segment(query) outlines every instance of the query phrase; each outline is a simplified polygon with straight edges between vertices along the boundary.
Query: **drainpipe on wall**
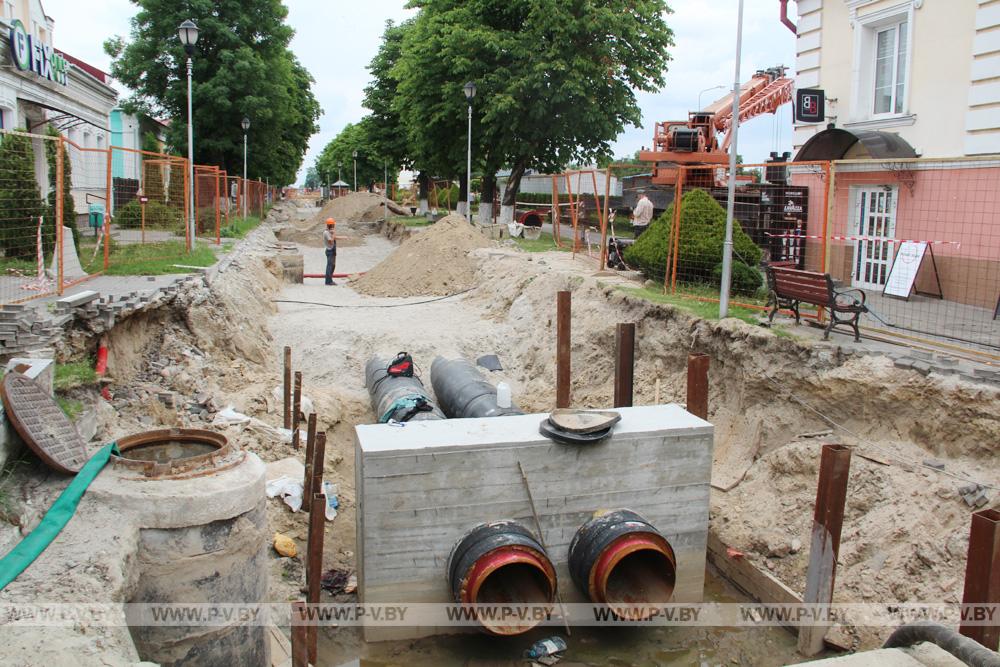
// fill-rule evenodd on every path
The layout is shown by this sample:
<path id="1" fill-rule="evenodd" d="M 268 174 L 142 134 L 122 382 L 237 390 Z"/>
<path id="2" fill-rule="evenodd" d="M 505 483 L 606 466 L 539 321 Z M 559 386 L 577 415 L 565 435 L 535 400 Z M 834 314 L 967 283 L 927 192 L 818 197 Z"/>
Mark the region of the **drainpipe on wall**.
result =
<path id="1" fill-rule="evenodd" d="M 797 27 L 791 20 L 788 15 L 788 0 L 779 0 L 781 7 L 780 20 L 792 33 L 797 35 Z"/>

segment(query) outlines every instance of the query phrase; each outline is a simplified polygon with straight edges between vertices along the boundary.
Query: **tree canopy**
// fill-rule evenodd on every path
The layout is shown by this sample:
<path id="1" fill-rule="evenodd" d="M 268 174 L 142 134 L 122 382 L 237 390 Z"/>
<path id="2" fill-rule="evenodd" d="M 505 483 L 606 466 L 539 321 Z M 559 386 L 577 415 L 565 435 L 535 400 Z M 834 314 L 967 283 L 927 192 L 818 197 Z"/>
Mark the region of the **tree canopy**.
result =
<path id="1" fill-rule="evenodd" d="M 395 182 L 397 170 L 393 169 L 391 159 L 379 153 L 378 144 L 373 140 L 372 122 L 370 117 L 366 117 L 359 123 L 347 125 L 323 150 L 316 162 L 316 169 L 323 182 L 337 180 L 338 175 L 349 185 L 354 186 L 354 151 L 358 152 L 357 163 L 357 187 L 366 188 L 369 184 L 383 181 L 386 167 L 389 167 L 389 183 Z"/>
<path id="2" fill-rule="evenodd" d="M 113 57 L 112 75 L 135 92 L 123 105 L 127 110 L 143 112 L 155 117 L 169 116 L 172 121 L 167 131 L 167 144 L 180 154 L 187 154 L 187 120 L 186 55 L 177 35 L 177 26 L 186 19 L 193 19 L 199 28 L 199 38 L 193 58 L 193 104 L 196 163 L 224 166 L 230 173 L 242 173 L 243 147 L 242 118 L 250 118 L 248 176 L 281 185 L 293 183 L 312 134 L 316 132 L 320 108 L 311 90 L 313 79 L 288 48 L 293 31 L 286 23 L 287 10 L 280 0 L 244 0 L 240 2 L 203 2 L 179 3 L 168 0 L 130 0 L 140 9 L 133 18 L 129 41 L 117 36 L 104 44 L 106 52 Z"/>
<path id="3" fill-rule="evenodd" d="M 465 172 L 466 102 L 461 90 L 466 80 L 477 83 L 473 128 L 474 156 L 487 176 L 505 165 L 512 170 L 508 199 L 515 195 L 521 174 L 528 168 L 556 172 L 572 161 L 592 161 L 610 155 L 610 144 L 627 125 L 640 125 L 641 118 L 635 91 L 654 91 L 662 87 L 673 35 L 662 17 L 670 10 L 663 0 L 606 0 L 599 2 L 552 0 L 411 0 L 409 6 L 421 10 L 402 35 L 402 50 L 391 73 L 398 86 L 394 105 L 404 127 L 416 167 L 444 174 Z"/>

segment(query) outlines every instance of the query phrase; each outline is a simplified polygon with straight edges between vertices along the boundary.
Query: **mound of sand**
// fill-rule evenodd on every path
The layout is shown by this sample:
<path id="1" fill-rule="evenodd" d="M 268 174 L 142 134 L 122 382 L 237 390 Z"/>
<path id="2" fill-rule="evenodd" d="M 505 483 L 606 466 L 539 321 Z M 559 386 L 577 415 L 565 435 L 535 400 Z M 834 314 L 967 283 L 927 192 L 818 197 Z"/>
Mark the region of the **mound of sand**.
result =
<path id="1" fill-rule="evenodd" d="M 489 246 L 490 242 L 460 215 L 451 214 L 425 230 L 411 237 L 379 264 L 354 282 L 354 288 L 363 293 L 374 296 L 391 296 L 448 295 L 468 289 L 475 285 L 476 264 L 470 256 L 471 250 Z"/>
<path id="2" fill-rule="evenodd" d="M 375 222 L 383 219 L 384 214 L 383 205 L 387 205 L 389 215 L 408 215 L 409 212 L 399 207 L 396 203 L 381 196 L 371 193 L 353 193 L 329 201 L 321 210 L 314 220 L 315 223 L 322 225 L 328 217 L 333 217 L 338 223 L 345 222 Z"/>

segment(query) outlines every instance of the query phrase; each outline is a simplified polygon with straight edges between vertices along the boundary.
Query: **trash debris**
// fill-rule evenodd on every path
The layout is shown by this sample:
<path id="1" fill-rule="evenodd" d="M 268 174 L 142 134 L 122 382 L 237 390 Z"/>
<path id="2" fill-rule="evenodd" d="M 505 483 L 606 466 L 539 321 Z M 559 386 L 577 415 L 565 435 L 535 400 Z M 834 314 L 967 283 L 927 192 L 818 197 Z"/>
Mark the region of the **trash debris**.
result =
<path id="1" fill-rule="evenodd" d="M 337 515 L 337 509 L 339 508 L 338 489 L 337 485 L 324 480 L 322 493 L 326 498 L 325 515 L 326 521 L 333 521 Z"/>
<path id="2" fill-rule="evenodd" d="M 934 459 L 925 459 L 923 462 L 924 466 L 938 470 L 945 470 L 946 465 L 944 462 Z"/>
<path id="3" fill-rule="evenodd" d="M 559 636 L 554 636 L 537 642 L 524 652 L 524 657 L 530 660 L 534 660 L 547 665 L 556 663 L 553 662 L 542 662 L 542 659 L 556 656 L 567 650 L 567 645 L 564 639 Z M 557 659 L 562 659 L 560 655 Z"/>
<path id="4" fill-rule="evenodd" d="M 250 422 L 252 418 L 236 411 L 233 406 L 227 406 L 216 414 L 212 422 L 212 426 L 227 426 L 241 424 Z"/>
<path id="5" fill-rule="evenodd" d="M 260 420 L 238 412 L 230 405 L 216 413 L 211 423 L 214 426 L 225 427 L 241 425 L 269 439 L 286 444 L 292 444 L 292 430 L 272 426 Z"/>
<path id="6" fill-rule="evenodd" d="M 283 476 L 276 479 L 267 481 L 265 489 L 268 498 L 273 498 L 279 495 L 287 506 L 294 512 L 298 512 L 302 508 L 303 492 L 303 482 L 301 479 L 297 480 L 287 476 Z"/>
<path id="7" fill-rule="evenodd" d="M 332 595 L 336 595 L 354 592 L 357 586 L 356 577 L 351 575 L 345 570 L 341 570 L 334 568 L 323 573 L 321 580 L 321 588 Z M 353 581 L 353 589 L 351 587 Z"/>
<path id="8" fill-rule="evenodd" d="M 273 544 L 275 550 L 280 556 L 285 557 L 292 558 L 297 555 L 297 548 L 295 542 L 289 537 L 280 533 L 275 533 Z"/>
<path id="9" fill-rule="evenodd" d="M 284 398 L 284 391 L 283 386 L 277 386 L 272 390 L 271 394 L 274 410 L 268 410 L 268 412 L 277 412 L 283 404 Z M 300 409 L 303 417 L 315 412 L 314 403 L 309 397 L 303 394 L 300 400 Z"/>
<path id="10" fill-rule="evenodd" d="M 476 364 L 481 367 L 491 372 L 504 370 L 498 356 L 495 354 L 481 356 L 477 359 Z"/>

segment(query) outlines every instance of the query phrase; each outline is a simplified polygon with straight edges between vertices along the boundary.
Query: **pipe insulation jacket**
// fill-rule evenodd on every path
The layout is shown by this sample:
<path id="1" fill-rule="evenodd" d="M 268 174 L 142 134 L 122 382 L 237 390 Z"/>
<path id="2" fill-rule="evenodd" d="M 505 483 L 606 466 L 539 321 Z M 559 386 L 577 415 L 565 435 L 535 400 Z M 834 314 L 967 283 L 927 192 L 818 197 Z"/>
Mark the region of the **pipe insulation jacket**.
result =
<path id="1" fill-rule="evenodd" d="M 900 626 L 890 636 L 884 644 L 883 648 L 898 648 L 909 647 L 924 642 L 931 642 L 971 667 L 1000 667 L 1000 654 L 985 647 L 974 640 L 964 636 L 952 629 L 938 624 L 927 622 L 916 622 Z"/>
<path id="2" fill-rule="evenodd" d="M 403 377 L 389 376 L 387 371 L 390 361 L 377 356 L 370 359 L 366 366 L 366 386 L 370 395 L 372 407 L 378 420 L 398 401 L 413 397 L 423 398 L 432 409 L 428 411 L 417 412 L 408 419 L 402 419 L 401 409 L 394 411 L 393 418 L 399 421 L 424 421 L 445 419 L 444 415 L 428 394 L 426 389 L 418 377 Z"/>
<path id="3" fill-rule="evenodd" d="M 438 356 L 432 363 L 431 372 L 432 387 L 443 411 L 450 418 L 482 418 L 524 414 L 515 404 L 505 408 L 498 407 L 496 388 L 484 378 L 475 365 L 464 359 L 449 360 Z"/>

